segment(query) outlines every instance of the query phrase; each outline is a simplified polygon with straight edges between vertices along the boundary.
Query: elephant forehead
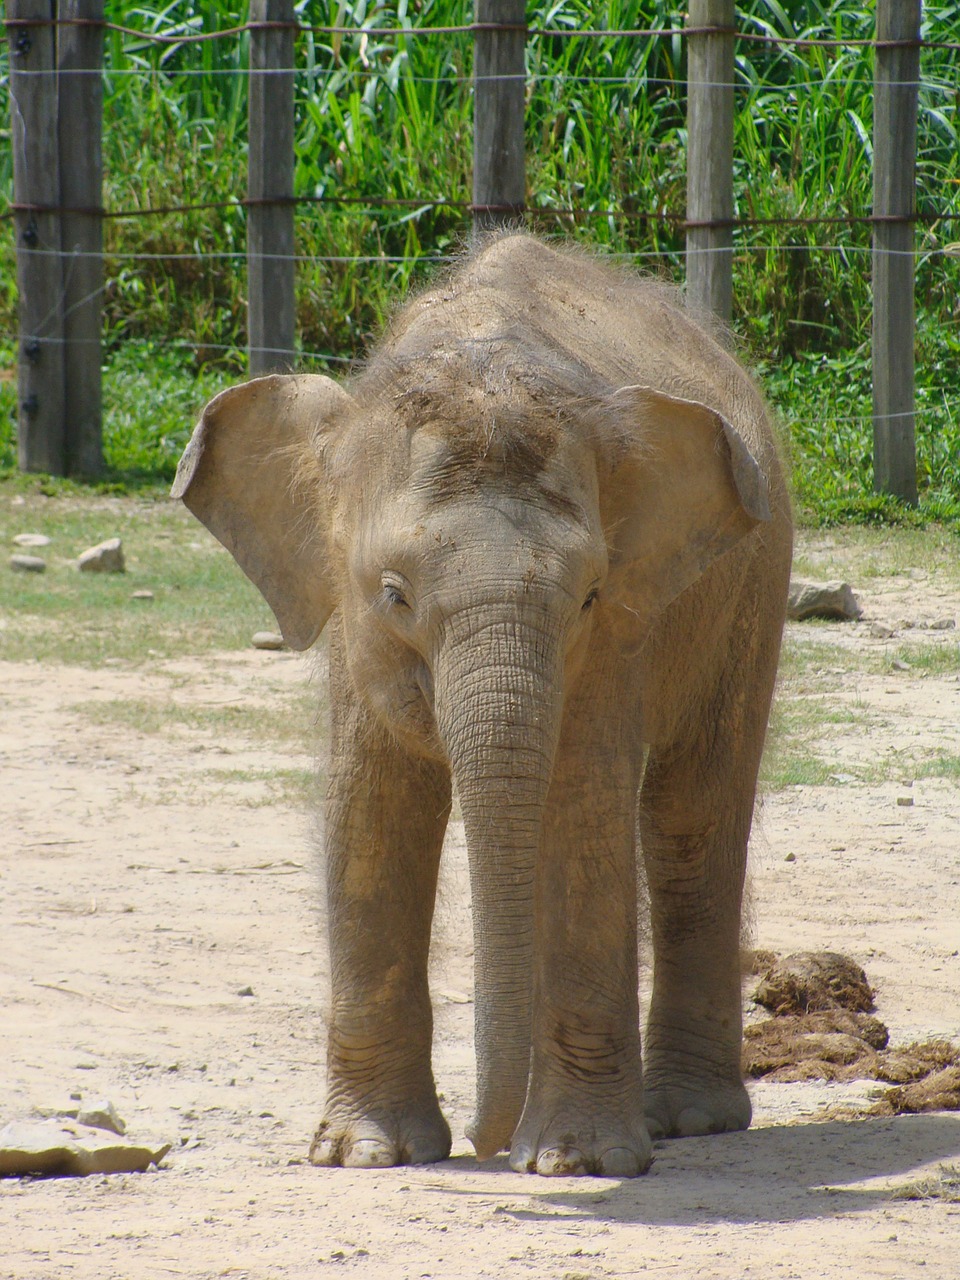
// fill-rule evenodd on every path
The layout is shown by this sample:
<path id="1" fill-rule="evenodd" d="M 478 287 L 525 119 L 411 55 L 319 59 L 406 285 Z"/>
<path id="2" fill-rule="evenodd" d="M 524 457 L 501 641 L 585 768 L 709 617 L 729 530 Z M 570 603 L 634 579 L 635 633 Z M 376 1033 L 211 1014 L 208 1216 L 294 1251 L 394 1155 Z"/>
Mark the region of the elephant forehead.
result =
<path id="1" fill-rule="evenodd" d="M 473 501 L 508 512 L 515 523 L 536 522 L 538 511 L 561 516 L 582 527 L 590 526 L 597 508 L 596 464 L 591 452 L 578 442 L 554 438 L 546 449 L 535 431 L 522 430 L 522 424 L 514 423 L 511 429 L 498 429 L 481 445 L 471 433 L 461 436 L 428 423 L 411 435 L 409 447 L 409 493 L 430 508 Z"/>

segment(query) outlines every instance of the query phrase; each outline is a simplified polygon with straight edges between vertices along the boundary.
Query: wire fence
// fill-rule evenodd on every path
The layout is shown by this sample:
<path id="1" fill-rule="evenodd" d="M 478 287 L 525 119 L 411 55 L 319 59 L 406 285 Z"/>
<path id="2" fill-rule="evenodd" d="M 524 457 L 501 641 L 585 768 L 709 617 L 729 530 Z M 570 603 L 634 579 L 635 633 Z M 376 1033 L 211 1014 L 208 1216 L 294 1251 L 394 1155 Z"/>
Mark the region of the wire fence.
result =
<path id="1" fill-rule="evenodd" d="M 71 68 L 73 78 L 92 80 L 107 97 L 107 171 L 100 198 L 82 202 L 13 196 L 0 207 L 0 231 L 70 218 L 98 222 L 104 246 L 72 244 L 64 267 L 64 240 L 29 245 L 29 258 L 61 260 L 61 274 L 104 258 L 106 277 L 72 298 L 62 288 L 61 317 L 104 299 L 108 346 L 147 335 L 174 351 L 192 351 L 199 361 L 237 357 L 245 342 L 246 229 L 259 212 L 296 216 L 296 238 L 267 254 L 272 266 L 294 270 L 300 317 L 295 342 L 259 340 L 266 358 L 340 364 L 353 360 L 392 299 L 468 237 L 478 214 L 503 213 L 541 230 L 595 240 L 609 251 L 680 279 L 696 232 L 729 237 L 713 254 L 728 256 L 738 277 L 737 318 L 748 315 L 764 277 L 768 312 L 778 288 L 791 292 L 793 348 L 806 349 L 851 322 L 837 311 L 863 309 L 865 285 L 839 287 L 841 272 L 865 274 L 878 229 L 908 226 L 920 242 L 908 250 L 922 296 L 955 290 L 960 171 L 956 162 L 959 42 L 946 39 L 788 34 L 691 24 L 589 29 L 538 23 L 356 24 L 248 19 L 215 31 L 195 30 L 199 18 L 150 30 L 101 18 L 18 16 L 8 3 L 5 44 L 0 47 L 0 88 L 52 73 L 16 65 L 40 32 L 93 34 L 107 48 L 103 66 Z M 730 76 L 700 78 L 699 89 L 733 94 L 738 122 L 733 208 L 693 217 L 686 183 L 687 52 L 697 36 L 712 41 L 726 34 L 737 41 Z M 889 82 L 919 100 L 918 200 L 910 210 L 877 211 L 870 182 L 874 158 L 869 116 L 875 58 L 893 48 L 914 50 L 921 71 Z M 289 66 L 257 67 L 259 78 L 293 86 L 295 149 L 289 192 L 250 193 L 241 160 L 251 137 L 246 113 L 251 43 L 265 36 L 288 38 L 296 51 Z M 527 189 L 503 205 L 470 192 L 471 108 L 481 86 L 521 86 L 526 124 Z M 139 165 L 110 167 L 112 128 L 129 140 L 128 124 L 109 116 L 126 95 L 139 111 L 152 102 L 160 119 L 184 116 L 178 139 L 195 127 L 203 142 L 184 159 L 177 180 L 145 182 Z M 844 120 L 846 142 L 829 150 L 840 159 L 830 200 L 803 187 L 808 171 L 792 151 L 817 148 L 831 94 L 844 102 L 829 117 Z M 513 31 L 521 38 L 525 57 L 519 71 L 479 74 L 472 55 L 479 38 Z M 62 345 L 99 346 L 103 337 L 13 327 L 9 309 L 0 324 L 0 342 L 23 349 Z M 179 294 L 177 332 L 156 335 L 164 303 Z M 433 110 L 433 123 L 452 134 L 439 146 L 417 115 Z M 757 164 L 764 145 L 777 152 L 778 164 Z M 880 415 L 900 420 L 914 412 L 894 405 Z M 946 395 L 923 413 L 949 414 Z M 0 157 L 0 173 L 9 192 L 12 166 Z M 358 296 L 376 275 L 373 303 Z M 391 146 L 401 159 L 385 182 Z M 758 171 L 770 177 L 765 190 L 753 180 Z"/>

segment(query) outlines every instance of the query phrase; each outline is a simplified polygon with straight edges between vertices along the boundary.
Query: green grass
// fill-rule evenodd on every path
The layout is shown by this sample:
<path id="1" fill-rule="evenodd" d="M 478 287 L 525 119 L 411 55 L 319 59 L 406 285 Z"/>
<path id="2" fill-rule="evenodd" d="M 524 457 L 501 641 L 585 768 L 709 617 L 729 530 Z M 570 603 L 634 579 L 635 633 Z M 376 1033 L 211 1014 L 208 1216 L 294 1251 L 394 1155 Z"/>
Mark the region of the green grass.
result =
<path id="1" fill-rule="evenodd" d="M 890 690 L 920 690 L 919 681 L 955 681 L 960 675 L 960 634 L 954 629 L 901 628 L 893 643 L 863 633 L 855 641 L 849 624 L 811 620 L 788 628 L 781 656 L 777 694 L 761 772 L 761 785 L 767 793 L 793 786 L 862 786 L 941 779 L 954 784 L 960 777 L 960 755 L 947 740 L 932 748 L 925 739 L 903 741 L 896 735 L 903 704 L 899 698 L 888 712 L 884 697 Z M 938 593 L 945 592 L 942 615 L 953 618 L 960 585 L 960 564 L 955 536 L 939 529 L 848 527 L 841 531 L 807 532 L 800 535 L 794 574 L 819 580 L 844 579 L 866 594 L 883 586 L 903 593 L 896 610 L 906 619 L 912 616 L 910 588 L 915 581 L 935 583 Z M 923 612 L 933 617 L 934 603 L 928 589 Z"/>
<path id="2" fill-rule="evenodd" d="M 245 366 L 245 219 L 236 197 L 245 190 L 247 37 L 160 46 L 109 31 L 105 93 L 105 202 L 113 211 L 223 200 L 225 208 L 107 221 L 105 432 L 108 486 L 131 488 L 169 479 L 200 403 Z M 372 35 L 300 36 L 296 96 L 296 193 L 332 201 L 298 209 L 298 338 L 305 368 L 334 372 L 365 351 L 400 297 L 430 278 L 436 257 L 457 248 L 469 235 L 471 152 L 471 37 L 387 35 L 387 28 L 470 22 L 473 0 L 302 0 L 296 10 L 304 24 L 366 25 Z M 872 493 L 869 227 L 755 225 L 736 232 L 735 325 L 742 348 L 786 425 L 800 517 L 810 523 L 906 524 L 939 520 L 960 529 L 960 416 L 957 411 L 960 261 L 937 252 L 960 235 L 955 219 L 917 227 L 918 512 Z M 566 39 L 534 35 L 527 41 L 527 221 L 544 233 L 572 236 L 681 281 L 683 234 L 678 223 L 644 215 L 683 214 L 685 202 L 685 45 L 681 39 Z M 737 46 L 736 205 L 741 218 L 826 218 L 868 214 L 871 198 L 872 54 L 861 48 L 770 47 L 742 42 Z M 958 52 L 927 49 L 923 53 L 918 149 L 918 200 L 921 213 L 956 214 L 960 205 L 960 144 L 956 106 Z M 804 37 L 858 38 L 873 35 L 874 6 L 843 0 L 750 0 L 737 8 L 744 31 Z M 560 29 L 679 26 L 680 12 L 659 0 L 531 0 L 530 26 Z M 240 1 L 181 0 L 132 8 L 107 0 L 107 17 L 144 31 L 213 32 L 244 22 L 248 8 Z M 12 220 L 0 221 L 0 372 L 13 368 L 16 303 Z M 934 0 L 923 8 L 924 33 L 930 40 L 955 40 L 960 11 L 956 0 Z M 0 378 L 0 475 L 14 468 L 14 385 Z M 4 45 L 0 45 L 0 194 L 12 190 Z M 371 205 L 335 203 L 342 195 Z M 383 199 L 414 202 L 384 208 Z"/>
<path id="3" fill-rule="evenodd" d="M 882 673 L 890 672 L 901 674 L 895 663 L 905 664 L 913 675 L 952 675 L 960 672 L 960 643 L 955 632 L 946 632 L 944 644 L 929 647 L 919 644 L 898 646 L 896 651 L 876 659 L 872 667 Z"/>
<path id="4" fill-rule="evenodd" d="M 3 657 L 9 660 L 58 661 L 93 667 L 109 660 L 137 665 L 190 653 L 248 647 L 254 631 L 277 628 L 269 609 L 229 556 L 185 509 L 159 495 L 152 499 L 83 498 L 74 496 L 66 485 L 53 496 L 45 496 L 42 483 L 34 478 L 21 484 L 0 484 L 0 542 L 7 549 L 0 568 L 0 619 Z M 88 574 L 77 571 L 75 560 L 86 548 L 114 535 L 122 539 L 127 565 L 125 574 Z M 16 533 L 45 533 L 52 541 L 41 553 L 48 565 L 44 574 L 12 573 L 7 566 Z M 133 600 L 134 591 L 153 591 L 153 600 Z"/>
<path id="5" fill-rule="evenodd" d="M 868 582 L 878 577 L 911 577 L 918 573 L 934 578 L 942 585 L 960 588 L 960 561 L 955 535 L 934 525 L 924 528 L 898 527 L 894 530 L 866 526 L 848 527 L 839 533 L 831 529 L 818 533 L 808 532 L 799 539 L 795 550 L 793 568 L 795 577 L 816 579 L 845 578 L 854 584 Z"/>
<path id="6" fill-rule="evenodd" d="M 234 795 L 238 790 L 242 793 L 239 802 L 245 807 L 254 809 L 283 804 L 303 807 L 317 799 L 319 788 L 317 772 L 313 769 L 299 768 L 280 768 L 264 770 L 244 769 L 226 769 L 206 770 L 206 776 L 221 786 L 227 795 Z"/>
<path id="7" fill-rule="evenodd" d="M 196 734 L 201 742 L 212 744 L 228 739 L 234 742 L 239 738 L 254 741 L 265 739 L 278 743 L 295 743 L 306 745 L 314 734 L 317 721 L 317 698 L 306 691 L 283 697 L 274 691 L 266 706 L 253 706 L 247 701 L 202 707 L 187 701 L 178 701 L 175 692 L 162 699 L 138 698 L 87 701 L 76 704 L 73 709 L 90 722 L 99 725 L 114 725 L 145 734 L 179 733 L 188 736 Z"/>
<path id="8" fill-rule="evenodd" d="M 786 739 L 778 735 L 773 745 L 766 751 L 760 776 L 760 788 L 768 793 L 793 787 L 830 785 L 838 770 L 817 754 L 794 743 L 787 743 Z"/>

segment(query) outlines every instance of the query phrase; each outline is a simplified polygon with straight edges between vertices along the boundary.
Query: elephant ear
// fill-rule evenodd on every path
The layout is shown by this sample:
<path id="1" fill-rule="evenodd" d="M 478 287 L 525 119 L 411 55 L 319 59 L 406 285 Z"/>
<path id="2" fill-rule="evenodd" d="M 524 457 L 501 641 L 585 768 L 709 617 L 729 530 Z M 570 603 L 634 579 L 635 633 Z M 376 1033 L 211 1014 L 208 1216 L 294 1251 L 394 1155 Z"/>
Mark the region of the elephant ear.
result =
<path id="1" fill-rule="evenodd" d="M 286 643 L 296 650 L 307 649 L 317 638 L 336 605 L 334 579 L 329 551 L 330 521 L 323 495 L 323 445 L 343 410 L 351 403 L 349 395 L 328 377 L 312 375 L 275 375 L 256 379 L 221 393 L 207 405 L 179 464 L 172 490 L 229 551 L 272 608 Z"/>
<path id="2" fill-rule="evenodd" d="M 611 552 L 611 569 L 623 571 L 632 594 L 642 597 L 644 612 L 657 613 L 754 528 L 771 518 L 766 477 L 741 436 L 723 415 L 702 403 L 681 399 L 642 385 L 621 388 L 612 399 L 621 446 L 602 494 L 602 512 Z"/>

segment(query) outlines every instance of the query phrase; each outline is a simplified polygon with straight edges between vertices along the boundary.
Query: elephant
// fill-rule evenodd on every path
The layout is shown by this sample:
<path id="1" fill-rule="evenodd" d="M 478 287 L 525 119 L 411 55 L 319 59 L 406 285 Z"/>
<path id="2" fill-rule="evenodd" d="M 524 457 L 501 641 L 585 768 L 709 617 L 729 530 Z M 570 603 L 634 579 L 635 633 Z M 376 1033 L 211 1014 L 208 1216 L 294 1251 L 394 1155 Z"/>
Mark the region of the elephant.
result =
<path id="1" fill-rule="evenodd" d="M 630 1177 L 646 1171 L 656 1139 L 743 1129 L 752 1110 L 741 1076 L 741 905 L 757 778 L 775 680 L 791 563 L 792 516 L 776 435 L 759 391 L 739 363 L 669 288 L 580 250 L 516 231 L 491 238 L 453 262 L 445 277 L 400 309 L 366 363 L 343 385 L 322 375 L 268 375 L 225 390 L 208 404 L 181 459 L 173 491 L 229 550 L 272 608 L 287 645 L 305 651 L 329 627 L 331 754 L 325 841 L 331 970 L 326 1106 L 309 1155 L 316 1166 L 376 1167 L 441 1161 L 452 1150 L 433 1075 L 428 956 L 441 850 L 455 787 L 467 840 L 475 951 L 476 1113 L 466 1132 L 482 1162 L 505 1150 L 514 1171 Z M 653 973 L 642 1059 L 638 979 L 638 857 L 648 880 Z"/>

